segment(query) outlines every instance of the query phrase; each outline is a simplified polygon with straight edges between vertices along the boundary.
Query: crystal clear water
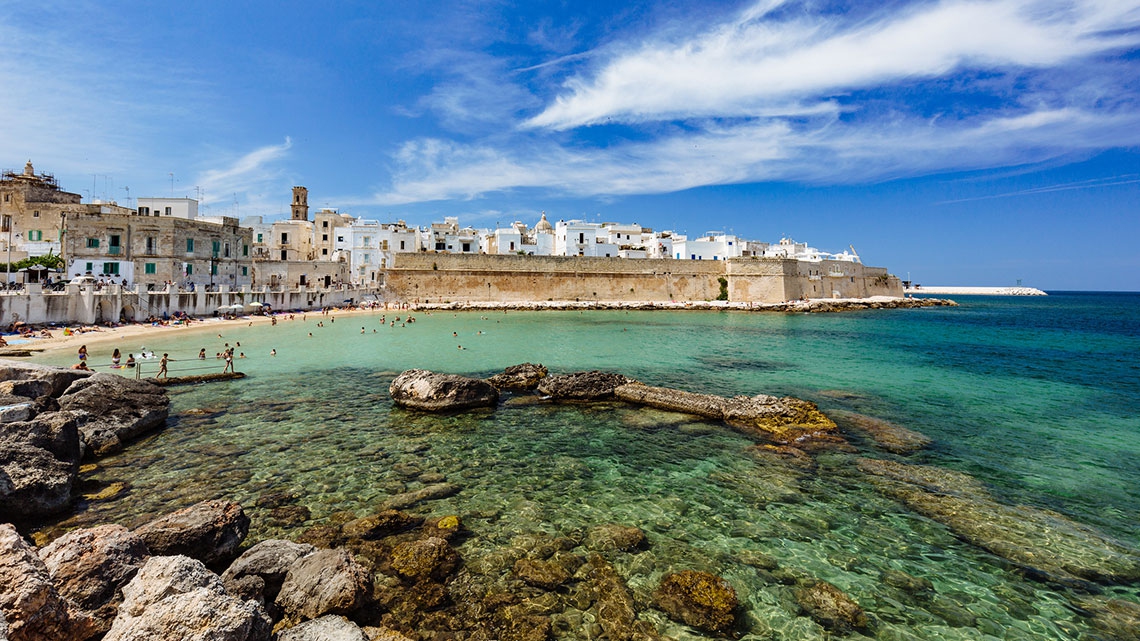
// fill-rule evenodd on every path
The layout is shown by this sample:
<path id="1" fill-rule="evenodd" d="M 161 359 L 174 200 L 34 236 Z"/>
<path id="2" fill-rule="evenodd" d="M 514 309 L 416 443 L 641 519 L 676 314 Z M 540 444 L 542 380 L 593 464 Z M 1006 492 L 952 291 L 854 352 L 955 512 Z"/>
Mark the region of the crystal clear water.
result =
<path id="1" fill-rule="evenodd" d="M 1094 633 L 1066 590 L 1026 578 L 1014 567 L 880 493 L 855 469 L 849 453 L 820 453 L 813 471 L 748 456 L 752 441 L 717 423 L 619 404 L 554 405 L 523 396 L 511 398 L 497 410 L 450 416 L 421 415 L 392 407 L 386 388 L 396 373 L 412 367 L 482 376 L 519 362 L 541 362 L 557 373 L 589 369 L 615 370 L 653 384 L 724 395 L 765 393 L 810 398 L 825 410 L 849 410 L 906 426 L 935 440 L 930 448 L 900 460 L 962 471 L 980 480 L 1003 502 L 1055 510 L 1137 548 L 1140 543 L 1140 294 L 1055 293 L 1047 298 L 960 297 L 958 308 L 795 315 L 699 312 L 417 313 L 414 325 L 380 325 L 381 312 L 308 318 L 255 327 L 158 332 L 145 338 L 147 349 L 173 355 L 172 376 L 202 366 L 221 372 L 221 361 L 195 359 L 200 347 L 213 356 L 227 341 L 249 357 L 235 361 L 245 380 L 171 389 L 173 417 L 168 428 L 101 462 L 85 483 L 94 490 L 122 481 L 128 489 L 107 499 L 86 501 L 61 527 L 111 521 L 130 525 L 208 497 L 240 500 L 253 520 L 250 538 L 290 537 L 345 510 L 364 516 L 390 495 L 442 478 L 463 488 L 456 496 L 419 505 L 421 514 L 459 514 L 473 534 L 458 550 L 471 563 L 537 534 L 571 534 L 608 522 L 640 526 L 651 540 L 649 551 L 623 557 L 616 567 L 642 601 L 667 571 L 705 568 L 733 583 L 746 610 L 746 639 L 825 639 L 825 631 L 798 611 L 788 583 L 754 566 L 758 554 L 777 560 L 784 577 L 814 577 L 832 582 L 860 603 L 876 622 L 869 635 L 885 639 L 1079 639 Z M 272 492 L 294 493 L 311 514 L 304 523 L 282 524 L 255 501 Z M 932 581 L 935 593 L 920 598 L 883 582 L 891 569 Z M 642 615 L 675 639 L 700 636 L 648 609 Z M 854 433 L 850 438 L 864 457 L 895 458 Z M 1136 587 L 1107 586 L 1105 596 L 1140 602 Z M 71 352 L 42 355 L 41 362 L 71 363 Z M 138 339 L 120 349 L 139 352 Z M 93 349 L 96 364 L 110 359 Z"/>

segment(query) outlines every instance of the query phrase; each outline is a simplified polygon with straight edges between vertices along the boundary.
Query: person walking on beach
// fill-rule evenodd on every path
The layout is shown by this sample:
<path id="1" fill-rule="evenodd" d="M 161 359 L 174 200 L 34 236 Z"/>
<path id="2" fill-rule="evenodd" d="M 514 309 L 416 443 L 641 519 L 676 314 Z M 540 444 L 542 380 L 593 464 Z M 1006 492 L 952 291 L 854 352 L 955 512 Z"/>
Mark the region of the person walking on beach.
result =
<path id="1" fill-rule="evenodd" d="M 167 378 L 168 364 L 169 358 L 167 353 L 164 353 L 160 360 L 160 367 L 158 372 L 155 378 Z"/>

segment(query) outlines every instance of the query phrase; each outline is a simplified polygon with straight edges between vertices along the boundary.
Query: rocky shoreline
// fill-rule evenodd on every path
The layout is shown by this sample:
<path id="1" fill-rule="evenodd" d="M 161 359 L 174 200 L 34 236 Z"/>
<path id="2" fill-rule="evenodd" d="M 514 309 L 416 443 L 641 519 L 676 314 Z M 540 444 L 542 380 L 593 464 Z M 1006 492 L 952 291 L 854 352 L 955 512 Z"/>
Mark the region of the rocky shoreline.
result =
<path id="1" fill-rule="evenodd" d="M 876 296 L 862 299 L 820 299 L 796 300 L 773 303 L 726 301 L 667 301 L 663 302 L 645 301 L 532 301 L 522 302 L 466 301 L 417 302 L 408 304 L 411 309 L 426 311 L 474 311 L 487 310 L 527 311 L 590 310 L 647 311 L 681 311 L 685 310 L 712 311 L 811 313 L 858 311 L 877 309 L 903 309 L 948 306 L 953 307 L 959 304 L 950 299 L 925 298 L 905 298 Z"/>
<path id="2" fill-rule="evenodd" d="M 212 499 L 130 528 L 117 525 L 87 526 L 33 546 L 12 524 L 0 525 L 0 630 L 13 640 L 150 639 L 448 641 L 453 639 L 535 641 L 558 638 L 665 639 L 657 612 L 695 636 L 728 638 L 763 633 L 763 623 L 750 619 L 732 582 L 701 567 L 670 567 L 649 586 L 629 585 L 622 571 L 653 555 L 654 540 L 638 527 L 610 522 L 571 532 L 518 534 L 507 545 L 480 548 L 463 512 L 428 515 L 432 501 L 463 494 L 462 486 L 422 475 L 423 487 L 388 496 L 368 514 L 339 513 L 287 540 L 245 541 L 251 523 L 240 504 Z M 552 375 L 541 365 L 521 364 L 484 380 L 412 369 L 394 378 L 389 389 L 394 402 L 409 411 L 452 412 L 493 409 L 510 396 L 528 396 L 550 403 L 627 403 L 719 420 L 757 442 L 743 453 L 757 461 L 768 475 L 800 479 L 812 474 L 841 473 L 866 483 L 1036 580 L 1055 586 L 1105 639 L 1132 639 L 1140 619 L 1140 605 L 1100 595 L 1103 585 L 1140 583 L 1140 552 L 1057 513 L 1000 503 L 970 476 L 904 460 L 932 442 L 917 431 L 847 411 L 830 418 L 809 401 L 760 395 L 730 398 L 646 385 L 620 374 L 594 371 Z M 32 474 L 0 503 L 0 521 L 20 520 L 13 506 L 39 505 L 41 515 L 68 509 L 80 459 L 97 457 L 164 423 L 165 391 L 133 380 L 125 388 L 90 373 L 5 363 L 0 366 L 0 390 L 11 404 L 0 410 L 0 469 L 11 480 L 52 457 L 60 480 Z M 875 636 L 881 619 L 838 588 L 785 560 L 742 551 L 738 562 L 751 567 L 786 596 L 820 634 Z M 969 612 L 943 599 L 927 579 L 892 570 L 880 577 L 909 603 L 940 613 L 952 626 L 972 625 Z M 285 495 L 258 499 L 281 513 L 306 509 Z M 744 489 L 758 479 L 725 478 L 723 483 Z M 33 494 L 53 500 L 26 501 Z"/>

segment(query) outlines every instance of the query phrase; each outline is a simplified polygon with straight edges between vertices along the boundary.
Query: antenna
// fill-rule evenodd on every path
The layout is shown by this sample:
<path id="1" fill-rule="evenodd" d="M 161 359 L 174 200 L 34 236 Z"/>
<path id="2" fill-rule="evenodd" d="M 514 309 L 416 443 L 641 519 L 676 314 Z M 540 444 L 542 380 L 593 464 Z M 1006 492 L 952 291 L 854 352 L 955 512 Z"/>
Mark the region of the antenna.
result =
<path id="1" fill-rule="evenodd" d="M 172 172 L 168 172 L 169 178 L 170 176 L 171 186 L 171 196 L 173 199 L 174 195 L 174 173 Z"/>
<path id="2" fill-rule="evenodd" d="M 131 205 L 130 194 L 130 190 L 129 186 L 124 186 L 122 189 L 126 192 L 127 200 L 127 206 L 129 209 Z"/>

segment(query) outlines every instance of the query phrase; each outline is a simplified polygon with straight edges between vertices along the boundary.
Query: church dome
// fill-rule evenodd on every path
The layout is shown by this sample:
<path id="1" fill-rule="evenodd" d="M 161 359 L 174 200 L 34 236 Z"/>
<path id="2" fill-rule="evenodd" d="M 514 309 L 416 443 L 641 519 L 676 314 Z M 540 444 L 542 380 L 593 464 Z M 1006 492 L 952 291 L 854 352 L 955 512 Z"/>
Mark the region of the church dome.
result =
<path id="1" fill-rule="evenodd" d="M 545 232 L 549 233 L 553 231 L 553 226 L 549 222 L 546 217 L 545 212 L 543 212 L 540 221 L 536 224 L 535 231 L 539 233 Z"/>

